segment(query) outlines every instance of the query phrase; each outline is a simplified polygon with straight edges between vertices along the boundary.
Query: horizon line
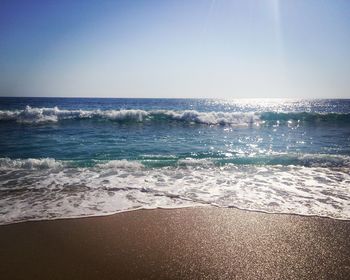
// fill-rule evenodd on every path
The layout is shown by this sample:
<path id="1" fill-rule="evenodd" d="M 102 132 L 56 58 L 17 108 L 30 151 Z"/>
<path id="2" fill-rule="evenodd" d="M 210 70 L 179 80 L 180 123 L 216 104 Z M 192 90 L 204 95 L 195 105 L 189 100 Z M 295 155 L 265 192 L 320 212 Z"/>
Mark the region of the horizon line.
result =
<path id="1" fill-rule="evenodd" d="M 86 99 L 190 99 L 199 99 L 197 100 L 203 99 L 226 100 L 244 100 L 251 99 L 251 100 L 255 99 L 257 100 L 270 99 L 279 100 L 277 99 L 286 100 L 318 100 L 316 99 L 323 100 L 330 100 L 328 99 L 336 100 L 334 99 L 343 100 L 350 100 L 350 97 L 317 97 L 313 98 L 293 97 L 238 97 L 229 98 L 219 97 L 99 97 L 77 96 L 0 96 L 0 98 L 62 98 L 71 99 L 75 98 Z"/>

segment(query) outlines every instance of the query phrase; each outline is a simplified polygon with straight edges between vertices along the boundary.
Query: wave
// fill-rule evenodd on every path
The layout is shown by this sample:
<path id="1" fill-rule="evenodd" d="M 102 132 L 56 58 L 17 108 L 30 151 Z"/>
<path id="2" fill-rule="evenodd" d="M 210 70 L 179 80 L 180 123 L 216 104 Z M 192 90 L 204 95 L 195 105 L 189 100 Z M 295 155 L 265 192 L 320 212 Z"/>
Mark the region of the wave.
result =
<path id="1" fill-rule="evenodd" d="M 229 163 L 245 165 L 277 165 L 288 166 L 293 165 L 293 166 L 316 167 L 345 167 L 350 168 L 350 156 L 344 155 L 317 154 L 311 154 L 275 153 L 273 154 L 264 155 L 244 156 L 240 156 L 233 158 L 225 158 L 218 161 L 220 163 Z"/>
<path id="2" fill-rule="evenodd" d="M 180 156 L 142 156 L 136 160 L 97 160 L 93 159 L 88 161 L 58 160 L 51 158 L 33 159 L 35 158 L 23 159 L 0 158 L 0 170 L 15 169 L 37 170 L 46 169 L 57 169 L 65 167 L 75 168 L 92 167 L 103 169 L 132 169 L 173 167 L 185 168 L 190 167 L 200 168 L 218 166 L 218 167 L 230 164 L 238 165 L 275 166 L 273 165 L 285 166 L 322 167 L 333 168 L 350 168 L 350 156 L 344 155 L 318 154 L 314 154 L 272 153 L 274 154 L 250 155 L 241 155 L 226 157 L 222 156 L 222 154 L 208 155 L 201 154 L 188 156 L 184 155 Z"/>
<path id="3" fill-rule="evenodd" d="M 4 158 L 0 158 L 0 170 L 9 169 L 27 169 L 31 170 L 40 169 L 52 169 L 59 168 L 64 166 L 64 162 L 63 161 L 59 161 L 51 158 L 37 159 L 29 158 L 31 159 L 16 159 Z"/>
<path id="4" fill-rule="evenodd" d="M 213 125 L 219 124 L 223 125 L 227 124 L 234 125 L 245 125 L 258 123 L 259 119 L 258 115 L 251 113 L 236 113 L 214 112 L 181 111 L 163 110 L 153 110 L 149 111 L 141 110 L 75 110 L 62 110 L 57 107 L 51 108 L 32 108 L 28 105 L 24 110 L 4 111 L 0 111 L 0 120 L 5 121 L 13 120 L 22 123 L 32 123 L 57 122 L 61 120 L 76 119 L 93 119 L 106 120 L 120 122 L 134 122 L 167 121 L 177 121 Z"/>
<path id="5" fill-rule="evenodd" d="M 221 154 L 207 155 L 205 159 L 203 154 L 193 155 L 186 157 L 155 159 L 150 158 L 140 161 L 145 167 L 164 167 L 168 166 L 187 167 L 200 167 L 223 166 L 229 164 L 238 165 L 275 166 L 273 165 L 286 166 L 320 167 L 337 168 L 350 168 L 350 156 L 342 155 L 316 154 L 270 153 L 272 154 L 251 155 L 253 154 L 230 156 L 226 157 Z"/>
<path id="6" fill-rule="evenodd" d="M 350 113 L 323 113 L 301 112 L 264 112 L 260 114 L 260 118 L 265 121 L 272 121 L 289 122 L 293 121 L 302 122 L 313 122 L 311 123 L 320 122 L 350 122 Z"/>
<path id="7" fill-rule="evenodd" d="M 219 207 L 231 207 L 275 213 L 290 213 L 306 215 L 326 216 L 339 219 L 350 219 L 350 180 L 349 167 L 339 168 L 272 165 L 243 165 L 227 164 L 219 167 L 208 160 L 185 159 L 180 161 L 179 165 L 156 168 L 148 168 L 138 161 L 117 160 L 99 163 L 90 167 L 73 167 L 66 163 L 51 159 L 33 160 L 13 160 L 7 159 L 0 161 L 2 165 L 0 176 L 0 224 L 11 223 L 21 221 L 103 215 L 143 208 L 172 208 L 176 207 L 213 205 Z"/>
<path id="8" fill-rule="evenodd" d="M 117 122 L 136 122 L 140 123 L 149 122 L 161 122 L 174 121 L 191 124 L 192 123 L 210 125 L 250 126 L 256 126 L 273 123 L 297 123 L 306 122 L 310 123 L 325 122 L 335 122 L 348 123 L 350 120 L 350 114 L 326 113 L 309 113 L 305 112 L 297 113 L 287 113 L 265 112 L 261 113 L 247 112 L 200 112 L 193 110 L 178 111 L 170 110 L 140 110 L 136 109 L 132 110 L 64 110 L 57 107 L 49 108 L 33 108 L 28 106 L 23 110 L 0 110 L 0 121 L 15 121 L 21 123 L 27 123 L 31 124 L 56 122 L 64 120 L 84 120 L 88 119 L 101 120 L 105 120 Z"/>

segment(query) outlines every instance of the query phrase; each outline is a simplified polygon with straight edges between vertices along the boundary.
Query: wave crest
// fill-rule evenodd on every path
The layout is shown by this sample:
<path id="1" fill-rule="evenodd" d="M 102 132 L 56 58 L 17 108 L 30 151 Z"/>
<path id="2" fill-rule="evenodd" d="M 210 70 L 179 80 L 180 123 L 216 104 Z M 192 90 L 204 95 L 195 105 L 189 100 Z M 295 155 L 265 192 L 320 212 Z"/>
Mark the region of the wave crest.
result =
<path id="1" fill-rule="evenodd" d="M 0 158 L 0 169 L 32 169 L 30 170 L 37 169 L 53 169 L 57 168 L 62 167 L 64 166 L 63 162 L 50 158 L 38 159 L 30 158 L 32 159 L 16 159 L 4 158 Z"/>
<path id="2" fill-rule="evenodd" d="M 120 110 L 67 110 L 56 107 L 50 108 L 33 108 L 28 106 L 23 110 L 0 110 L 0 121 L 15 121 L 21 123 L 40 123 L 57 122 L 63 120 L 73 119 L 80 120 L 87 119 L 106 120 L 120 122 L 146 122 L 177 121 L 187 123 L 193 123 L 211 125 L 220 125 L 243 126 L 259 125 L 264 123 L 305 122 L 333 122 L 348 123 L 350 120 L 350 114 L 329 113 L 289 112 L 265 112 L 261 113 L 247 112 L 200 112 L 193 110 L 176 111 L 172 110 L 148 110 L 150 111 L 136 109 Z"/>
<path id="3" fill-rule="evenodd" d="M 240 155 L 231 157 L 219 156 L 212 158 L 206 158 L 191 156 L 181 157 L 173 156 L 148 158 L 146 159 L 142 156 L 137 160 L 118 159 L 106 161 L 104 160 L 94 160 L 87 162 L 57 160 L 53 158 L 43 158 L 37 159 L 33 158 L 25 159 L 20 159 L 0 158 L 0 170 L 11 169 L 55 169 L 65 167 L 77 168 L 81 167 L 85 168 L 87 166 L 102 170 L 140 170 L 146 168 L 156 169 L 164 167 L 193 168 L 211 168 L 217 166 L 233 165 L 240 166 L 244 165 L 269 166 L 294 166 L 311 167 L 334 168 L 350 168 L 350 156 L 346 155 L 316 154 L 293 154 L 275 153 L 277 154 L 253 155 Z"/>
<path id="4" fill-rule="evenodd" d="M 62 110 L 57 107 L 51 108 L 33 108 L 28 106 L 23 110 L 16 110 L 12 111 L 4 110 L 0 111 L 0 120 L 5 121 L 16 121 L 20 123 L 34 123 L 57 122 L 61 120 L 74 119 L 96 119 L 123 122 L 169 121 L 178 121 L 188 123 L 194 123 L 212 125 L 231 125 L 240 126 L 258 124 L 260 120 L 258 115 L 254 113 L 246 113 L 206 112 L 200 112 L 192 110 L 183 111 L 163 110 L 153 110 L 149 111 L 141 110 L 85 110 Z"/>

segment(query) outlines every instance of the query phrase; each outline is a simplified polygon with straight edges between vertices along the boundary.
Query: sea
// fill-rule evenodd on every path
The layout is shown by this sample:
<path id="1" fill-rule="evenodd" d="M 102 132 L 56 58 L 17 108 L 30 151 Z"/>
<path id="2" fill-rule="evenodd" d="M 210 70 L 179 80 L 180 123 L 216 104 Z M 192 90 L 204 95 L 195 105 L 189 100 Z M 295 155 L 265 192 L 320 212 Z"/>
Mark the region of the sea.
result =
<path id="1" fill-rule="evenodd" d="M 0 101 L 0 225 L 31 220 L 42 220 L 104 215 L 139 209 L 170 208 L 197 206 L 235 208 L 272 213 L 282 213 L 350 220 L 350 100 L 342 99 L 239 99 L 235 100 L 205 99 L 52 98 L 24 98 L 2 97 Z"/>

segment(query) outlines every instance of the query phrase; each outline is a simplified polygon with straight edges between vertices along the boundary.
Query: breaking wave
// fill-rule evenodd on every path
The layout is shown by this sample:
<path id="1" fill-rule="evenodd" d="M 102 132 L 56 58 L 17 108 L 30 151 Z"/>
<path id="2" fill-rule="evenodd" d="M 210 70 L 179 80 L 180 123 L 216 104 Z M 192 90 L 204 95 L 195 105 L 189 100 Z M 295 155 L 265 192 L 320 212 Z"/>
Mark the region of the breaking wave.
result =
<path id="1" fill-rule="evenodd" d="M 40 169 L 52 169 L 62 167 L 64 166 L 64 163 L 51 158 L 39 159 L 16 159 L 4 158 L 0 158 L 0 170 L 9 169 L 27 169 L 31 170 Z"/>
<path id="2" fill-rule="evenodd" d="M 64 167 L 95 167 L 103 169 L 117 168 L 130 169 L 172 167 L 204 167 L 223 166 L 228 164 L 241 165 L 261 165 L 300 166 L 309 167 L 350 168 L 350 156 L 344 155 L 317 154 L 277 153 L 254 155 L 239 155 L 226 157 L 220 153 L 213 156 L 208 155 L 204 159 L 202 154 L 195 155 L 195 154 L 179 156 L 168 156 L 162 157 L 146 155 L 133 160 L 106 160 L 70 161 L 57 160 L 52 158 L 48 158 L 36 159 L 32 158 L 28 159 L 20 159 L 0 158 L 0 170 L 13 169 L 25 169 L 29 170 L 52 169 L 56 169 Z"/>
<path id="3" fill-rule="evenodd" d="M 219 207 L 231 207 L 275 213 L 291 213 L 305 215 L 325 216 L 340 219 L 350 219 L 350 182 L 349 167 L 338 168 L 271 165 L 245 165 L 227 164 L 223 166 L 215 165 L 209 160 L 182 159 L 177 166 L 167 166 L 159 168 L 148 168 L 138 161 L 116 160 L 98 163 L 90 167 L 73 167 L 63 162 L 52 159 L 33 159 L 21 160 L 1 159 L 0 178 L 0 224 L 31 220 L 50 219 L 102 215 L 142 208 L 166 208 L 213 205 Z"/>
<path id="4" fill-rule="evenodd" d="M 119 122 L 157 122 L 176 121 L 186 123 L 193 123 L 211 125 L 220 125 L 243 126 L 260 125 L 265 123 L 304 122 L 335 122 L 346 123 L 350 121 L 350 114 L 326 113 L 309 113 L 305 112 L 295 113 L 284 113 L 266 112 L 262 113 L 246 112 L 200 112 L 193 110 L 178 111 L 170 110 L 139 110 L 135 109 L 131 110 L 64 110 L 57 107 L 49 108 L 33 108 L 28 106 L 23 110 L 0 110 L 0 121 L 15 121 L 21 123 L 43 123 L 56 122 L 64 120 L 82 120 L 86 119 L 105 120 Z"/>
<path id="5" fill-rule="evenodd" d="M 350 156 L 344 155 L 318 154 L 300 154 L 272 153 L 274 154 L 250 155 L 241 155 L 226 157 L 221 154 L 217 154 L 212 157 L 203 158 L 202 154 L 195 155 L 195 154 L 180 156 L 142 156 L 137 160 L 102 160 L 74 161 L 72 160 L 68 161 L 58 160 L 51 158 L 33 159 L 35 158 L 25 159 L 20 159 L 0 158 L 0 170 L 15 169 L 37 170 L 67 168 L 73 168 L 94 167 L 104 169 L 131 169 L 150 168 L 173 167 L 191 167 L 200 168 L 217 166 L 218 167 L 230 164 L 239 165 L 256 165 L 261 166 L 265 165 L 293 166 L 313 167 L 342 168 L 350 168 Z"/>
<path id="6" fill-rule="evenodd" d="M 106 120 L 120 122 L 174 121 L 191 122 L 195 123 L 212 125 L 219 124 L 223 125 L 227 124 L 234 125 L 245 125 L 258 123 L 259 119 L 258 115 L 251 113 L 235 113 L 213 112 L 182 111 L 162 110 L 153 110 L 149 111 L 141 110 L 86 110 L 61 110 L 56 107 L 52 108 L 32 108 L 28 105 L 24 110 L 4 111 L 0 111 L 0 120 L 13 120 L 22 123 L 31 123 L 54 122 L 70 119 L 93 119 Z"/>

